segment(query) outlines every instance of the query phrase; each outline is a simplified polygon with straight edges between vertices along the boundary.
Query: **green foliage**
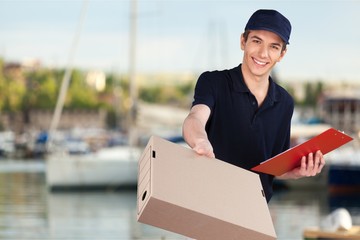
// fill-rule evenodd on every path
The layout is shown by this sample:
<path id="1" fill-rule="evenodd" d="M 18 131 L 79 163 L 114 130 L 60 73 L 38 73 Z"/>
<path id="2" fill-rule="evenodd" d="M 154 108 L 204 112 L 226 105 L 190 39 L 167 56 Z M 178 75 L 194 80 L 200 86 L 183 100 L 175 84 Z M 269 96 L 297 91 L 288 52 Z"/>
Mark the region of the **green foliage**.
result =
<path id="1" fill-rule="evenodd" d="M 305 84 L 305 96 L 302 103 L 303 106 L 311 106 L 315 107 L 319 98 L 322 93 L 323 89 L 323 85 L 322 82 L 318 82 L 314 84 L 308 82 L 308 83 Z"/>
<path id="2" fill-rule="evenodd" d="M 21 112 L 25 115 L 29 113 L 32 109 L 54 110 L 62 82 L 65 73 L 65 69 L 47 69 L 43 68 L 32 71 L 27 71 L 16 65 L 9 71 L 5 71 L 5 63 L 0 57 L 0 112 Z M 72 73 L 68 91 L 67 92 L 64 107 L 67 109 L 95 109 L 102 108 L 107 111 L 107 125 L 112 128 L 120 125 L 126 120 L 126 116 L 130 110 L 131 102 L 129 91 L 130 84 L 127 78 L 113 74 L 107 74 L 106 79 L 106 87 L 104 91 L 98 92 L 86 82 L 86 74 L 76 68 Z M 194 86 L 193 82 L 179 85 L 174 85 L 143 87 L 139 88 L 138 99 L 146 102 L 188 107 Z"/>
<path id="3" fill-rule="evenodd" d="M 93 109 L 98 107 L 97 93 L 96 90 L 87 85 L 85 81 L 85 76 L 80 72 L 76 70 L 74 70 L 72 75 L 70 84 L 69 89 L 67 93 L 67 96 L 65 106 L 66 108 L 79 109 Z"/>
<path id="4" fill-rule="evenodd" d="M 6 90 L 5 88 L 6 80 L 4 76 L 3 71 L 0 71 L 0 111 L 2 110 L 4 106 L 5 94 Z M 4 65 L 4 63 L 2 59 L 0 57 L 0 70 L 2 70 Z"/>
<path id="5" fill-rule="evenodd" d="M 11 79 L 7 81 L 6 81 L 3 88 L 4 92 L 3 100 L 4 104 L 4 110 L 11 112 L 15 112 L 20 110 L 22 106 L 22 99 L 26 92 L 26 88 L 23 84 L 19 84 L 16 80 Z"/>
<path id="6" fill-rule="evenodd" d="M 160 97 L 162 92 L 162 89 L 159 87 L 161 86 L 154 86 L 156 87 L 142 88 L 140 89 L 139 94 L 139 98 L 147 102 L 151 102 L 152 103 L 160 101 Z"/>
<path id="7" fill-rule="evenodd" d="M 300 90 L 296 89 L 294 88 L 296 87 L 287 84 L 287 85 L 283 87 L 289 92 L 289 94 L 293 96 L 296 105 L 307 107 L 314 107 L 317 105 L 319 97 L 323 94 L 324 86 L 323 87 L 323 82 L 319 81 L 315 83 L 311 82 L 306 82 L 303 86 L 304 90 L 304 94 L 305 95 L 300 98 L 296 93 L 298 92 L 295 92 Z"/>
<path id="8" fill-rule="evenodd" d="M 54 109 L 58 90 L 58 80 L 53 72 L 48 70 L 39 70 L 39 71 L 28 73 L 26 77 L 27 79 L 27 83 L 28 89 L 24 96 L 23 107 L 25 109 L 33 108 L 42 109 Z"/>
<path id="9" fill-rule="evenodd" d="M 144 87 L 140 89 L 139 94 L 139 98 L 144 101 L 152 103 L 169 104 L 179 106 L 186 106 L 189 104 L 188 97 L 192 92 L 194 87 L 192 83 L 186 83 L 181 85 L 167 86 L 162 86 Z"/>

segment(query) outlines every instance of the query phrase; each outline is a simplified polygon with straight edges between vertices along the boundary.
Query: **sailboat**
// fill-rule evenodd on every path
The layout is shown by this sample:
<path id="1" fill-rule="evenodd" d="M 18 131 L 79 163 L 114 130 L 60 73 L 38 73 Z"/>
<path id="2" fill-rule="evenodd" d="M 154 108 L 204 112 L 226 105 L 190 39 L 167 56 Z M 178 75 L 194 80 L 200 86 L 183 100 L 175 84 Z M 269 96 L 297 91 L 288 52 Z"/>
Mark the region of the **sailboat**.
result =
<path id="1" fill-rule="evenodd" d="M 120 147 L 105 148 L 93 153 L 78 155 L 71 155 L 65 152 L 55 153 L 52 154 L 48 157 L 46 167 L 46 179 L 47 185 L 50 190 L 77 188 L 98 188 L 121 187 L 134 187 L 137 183 L 137 171 L 138 159 L 141 153 L 141 149 L 128 146 L 118 146 Z"/>
<path id="2" fill-rule="evenodd" d="M 136 1 L 133 0 L 131 6 L 132 11 L 130 25 L 131 23 L 130 42 L 130 66 L 129 70 L 130 82 L 130 92 L 132 105 L 130 109 L 130 114 L 129 145 L 101 149 L 97 152 L 80 155 L 71 155 L 63 151 L 57 152 L 53 152 L 47 157 L 46 164 L 46 180 L 49 190 L 75 188 L 87 188 L 136 186 L 137 182 L 137 174 L 138 160 L 142 149 L 134 145 L 134 133 L 133 129 L 135 124 L 132 113 L 136 107 L 135 74 L 136 14 Z M 70 54 L 69 63 L 63 78 L 62 84 L 49 133 L 50 138 L 49 143 L 51 146 L 51 134 L 55 132 L 60 118 L 71 74 L 71 63 L 75 51 L 86 9 L 86 1 L 84 1 L 83 9 L 80 20 L 78 29 L 75 36 L 73 44 L 73 48 Z"/>

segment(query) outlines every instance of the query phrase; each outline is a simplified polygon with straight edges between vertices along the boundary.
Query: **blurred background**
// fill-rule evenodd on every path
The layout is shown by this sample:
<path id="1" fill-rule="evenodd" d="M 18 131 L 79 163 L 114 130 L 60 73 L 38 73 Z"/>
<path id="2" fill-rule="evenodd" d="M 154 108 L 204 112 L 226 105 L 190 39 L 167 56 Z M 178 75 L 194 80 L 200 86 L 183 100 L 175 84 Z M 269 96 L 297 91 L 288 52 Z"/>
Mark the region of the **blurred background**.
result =
<path id="1" fill-rule="evenodd" d="M 0 239 L 185 239 L 181 236 L 136 222 L 136 207 L 137 161 L 150 136 L 156 135 L 186 146 L 181 136 L 181 125 L 190 108 L 196 79 L 203 71 L 233 68 L 241 63 L 240 37 L 248 19 L 255 10 L 262 8 L 276 9 L 288 17 L 292 24 L 292 32 L 286 56 L 275 68 L 272 77 L 293 95 L 296 105 L 293 120 L 291 141 L 294 146 L 332 127 L 344 132 L 354 138 L 352 142 L 326 155 L 327 166 L 319 176 L 295 181 L 277 181 L 275 194 L 269 207 L 279 239 L 303 239 L 303 232 L 310 227 L 318 227 L 324 217 L 336 208 L 343 207 L 350 212 L 354 225 L 360 225 L 360 76 L 359 45 L 360 1 L 225 1 L 205 0 L 186 1 L 170 0 L 83 0 L 21 0 L 0 0 Z"/>

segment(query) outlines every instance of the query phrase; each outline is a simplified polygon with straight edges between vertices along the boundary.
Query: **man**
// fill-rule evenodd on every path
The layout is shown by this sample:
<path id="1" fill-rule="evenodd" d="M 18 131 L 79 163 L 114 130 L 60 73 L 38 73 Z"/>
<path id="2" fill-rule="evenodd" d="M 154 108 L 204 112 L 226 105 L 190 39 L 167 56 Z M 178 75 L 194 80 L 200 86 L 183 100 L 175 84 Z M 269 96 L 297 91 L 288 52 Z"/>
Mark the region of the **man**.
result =
<path id="1" fill-rule="evenodd" d="M 189 114 L 183 124 L 183 135 L 186 142 L 199 154 L 217 158 L 248 170 L 262 162 L 288 149 L 290 145 L 290 135 L 291 119 L 294 108 L 293 98 L 281 87 L 274 82 L 270 76 L 270 72 L 276 64 L 282 60 L 287 51 L 291 30 L 291 24 L 282 14 L 274 10 L 258 10 L 250 18 L 245 28 L 245 32 L 241 35 L 240 44 L 243 51 L 243 60 L 241 65 L 229 70 L 206 72 L 201 74 L 196 85 L 193 104 Z M 319 151 L 302 157 L 300 167 L 284 174 L 279 178 L 286 179 L 295 179 L 310 176 L 314 176 L 320 173 L 325 163 L 322 153 Z M 260 177 L 268 202 L 272 195 L 272 185 L 274 176 L 260 173 Z"/>

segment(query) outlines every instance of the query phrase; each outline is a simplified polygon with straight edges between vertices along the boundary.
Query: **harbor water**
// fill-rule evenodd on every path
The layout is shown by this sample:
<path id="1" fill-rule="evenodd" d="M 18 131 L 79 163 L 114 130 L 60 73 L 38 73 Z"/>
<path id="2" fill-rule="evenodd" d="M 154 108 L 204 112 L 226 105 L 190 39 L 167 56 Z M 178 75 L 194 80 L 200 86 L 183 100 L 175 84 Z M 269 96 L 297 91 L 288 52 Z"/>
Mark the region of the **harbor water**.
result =
<path id="1" fill-rule="evenodd" d="M 109 189 L 102 191 L 91 191 L 51 192 L 46 188 L 45 175 L 45 163 L 41 161 L 20 161 L 0 160 L 0 239 L 28 240 L 33 239 L 57 239 L 92 240 L 99 239 L 103 240 L 112 239 L 124 240 L 137 239 L 187 239 L 183 236 L 136 222 L 136 190 Z M 333 196 L 328 193 L 327 189 L 305 190 L 305 189 L 277 191 L 269 204 L 270 213 L 279 239 L 288 240 L 297 240 L 303 239 L 302 235 L 304 228 L 319 226 L 321 220 L 334 209 L 344 207 L 350 212 L 354 225 L 360 225 L 360 195 L 347 195 Z M 256 214 L 256 206 L 254 206 L 254 214 Z"/>

